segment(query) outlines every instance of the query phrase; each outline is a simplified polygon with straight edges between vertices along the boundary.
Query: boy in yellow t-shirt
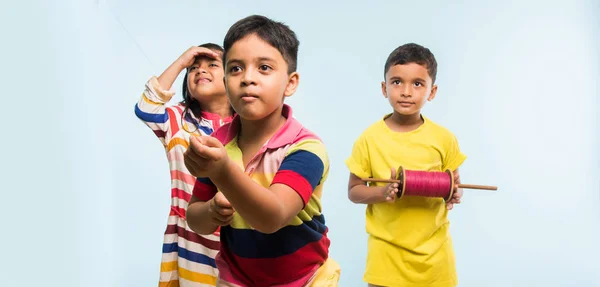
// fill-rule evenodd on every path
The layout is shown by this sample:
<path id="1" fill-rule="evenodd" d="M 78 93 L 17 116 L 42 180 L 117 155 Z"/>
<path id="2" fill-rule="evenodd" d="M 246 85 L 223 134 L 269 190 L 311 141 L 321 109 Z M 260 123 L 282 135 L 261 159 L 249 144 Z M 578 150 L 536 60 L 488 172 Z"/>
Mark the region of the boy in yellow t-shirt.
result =
<path id="1" fill-rule="evenodd" d="M 449 231 L 448 211 L 461 200 L 463 190 L 456 190 L 453 198 L 447 202 L 440 198 L 405 196 L 397 200 L 398 184 L 379 183 L 367 186 L 360 178 L 396 178 L 396 169 L 400 166 L 410 170 L 437 171 L 452 170 L 456 184 L 460 182 L 458 168 L 467 157 L 460 151 L 456 137 L 450 131 L 420 114 L 425 103 L 434 99 L 438 88 L 435 84 L 437 64 L 434 56 L 429 49 L 410 42 L 397 48 L 389 56 L 385 64 L 384 79 L 381 85 L 383 96 L 388 99 L 394 111 L 366 129 L 354 144 L 352 154 L 346 161 L 350 174 L 348 195 L 351 202 L 366 204 L 366 230 L 369 235 L 367 261 L 364 279 L 371 286 L 384 286 L 388 287 L 403 286 L 435 287 L 456 286 L 458 282 L 456 273 L 454 252 Z"/>

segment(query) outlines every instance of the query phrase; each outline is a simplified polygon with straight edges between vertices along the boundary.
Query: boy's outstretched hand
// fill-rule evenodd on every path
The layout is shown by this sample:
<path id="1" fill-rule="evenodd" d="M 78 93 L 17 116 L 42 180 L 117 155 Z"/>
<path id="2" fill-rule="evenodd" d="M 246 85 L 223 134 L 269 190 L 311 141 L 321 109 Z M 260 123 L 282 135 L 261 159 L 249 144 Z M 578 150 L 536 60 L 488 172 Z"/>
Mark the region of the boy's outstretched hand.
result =
<path id="1" fill-rule="evenodd" d="M 448 210 L 452 210 L 454 205 L 455 204 L 459 204 L 461 203 L 461 199 L 463 195 L 463 191 L 462 188 L 458 188 L 458 184 L 460 184 L 460 175 L 458 170 L 453 171 L 454 182 L 455 184 L 453 196 L 452 196 L 451 200 L 446 203 L 446 206 Z"/>
<path id="2" fill-rule="evenodd" d="M 224 147 L 218 139 L 210 136 L 192 136 L 190 139 L 190 144 L 184 155 L 184 163 L 192 175 L 196 177 L 210 177 L 220 173 L 227 165 L 229 158 Z"/>

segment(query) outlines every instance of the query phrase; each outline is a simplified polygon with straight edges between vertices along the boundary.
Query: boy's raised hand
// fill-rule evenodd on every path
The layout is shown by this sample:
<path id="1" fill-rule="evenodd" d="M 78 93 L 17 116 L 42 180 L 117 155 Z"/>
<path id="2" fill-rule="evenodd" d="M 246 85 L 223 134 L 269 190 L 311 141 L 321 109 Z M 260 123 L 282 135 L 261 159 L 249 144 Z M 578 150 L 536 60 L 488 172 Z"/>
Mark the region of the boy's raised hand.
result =
<path id="1" fill-rule="evenodd" d="M 192 175 L 196 177 L 210 177 L 221 172 L 225 168 L 229 158 L 224 147 L 218 139 L 210 136 L 192 136 L 190 139 L 190 144 L 184 155 L 184 163 Z"/>
<path id="2" fill-rule="evenodd" d="M 221 226 L 225 226 L 230 224 L 233 218 L 235 212 L 231 204 L 221 192 L 217 192 L 214 197 L 210 200 L 209 205 L 209 209 L 208 209 L 212 223 Z"/>

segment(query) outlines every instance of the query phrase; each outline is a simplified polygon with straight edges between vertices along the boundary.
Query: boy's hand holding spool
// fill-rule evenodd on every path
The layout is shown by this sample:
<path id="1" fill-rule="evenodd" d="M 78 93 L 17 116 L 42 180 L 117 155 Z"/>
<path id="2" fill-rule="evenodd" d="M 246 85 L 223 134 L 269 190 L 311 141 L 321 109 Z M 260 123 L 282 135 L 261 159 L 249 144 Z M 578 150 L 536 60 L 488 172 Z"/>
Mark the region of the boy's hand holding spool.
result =
<path id="1" fill-rule="evenodd" d="M 455 204 L 459 204 L 461 203 L 461 199 L 463 195 L 463 189 L 458 187 L 460 183 L 460 175 L 458 170 L 456 170 L 451 174 L 453 174 L 454 180 L 454 192 L 451 199 L 446 204 L 446 206 L 448 210 L 452 210 L 454 205 Z"/>
<path id="2" fill-rule="evenodd" d="M 399 184 L 396 182 L 392 182 L 382 187 L 381 192 L 385 202 L 395 202 L 399 189 Z M 395 180 L 397 176 L 395 168 L 391 168 L 391 175 L 390 179 Z"/>

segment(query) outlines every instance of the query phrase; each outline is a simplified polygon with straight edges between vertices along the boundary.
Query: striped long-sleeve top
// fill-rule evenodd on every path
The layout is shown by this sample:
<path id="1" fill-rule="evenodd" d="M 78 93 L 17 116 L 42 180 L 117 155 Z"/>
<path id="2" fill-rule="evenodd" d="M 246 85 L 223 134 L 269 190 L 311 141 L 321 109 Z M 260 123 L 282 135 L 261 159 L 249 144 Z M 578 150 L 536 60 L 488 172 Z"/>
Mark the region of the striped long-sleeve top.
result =
<path id="1" fill-rule="evenodd" d="M 221 119 L 218 115 L 203 112 L 201 118 L 194 117 L 191 111 L 183 115 L 185 107 L 181 104 L 170 106 L 166 105 L 174 95 L 174 91 L 166 91 L 161 88 L 156 77 L 152 77 L 146 84 L 144 92 L 135 107 L 135 114 L 141 120 L 154 132 L 165 148 L 170 168 L 171 188 L 171 209 L 169 214 L 168 223 L 164 236 L 160 273 L 159 286 L 215 286 L 218 273 L 215 262 L 215 258 L 220 246 L 218 230 L 214 235 L 198 235 L 189 228 L 186 221 L 185 214 L 196 179 L 190 173 L 184 164 L 183 155 L 189 144 L 190 135 L 209 135 L 220 126 L 232 120 L 232 118 Z"/>

